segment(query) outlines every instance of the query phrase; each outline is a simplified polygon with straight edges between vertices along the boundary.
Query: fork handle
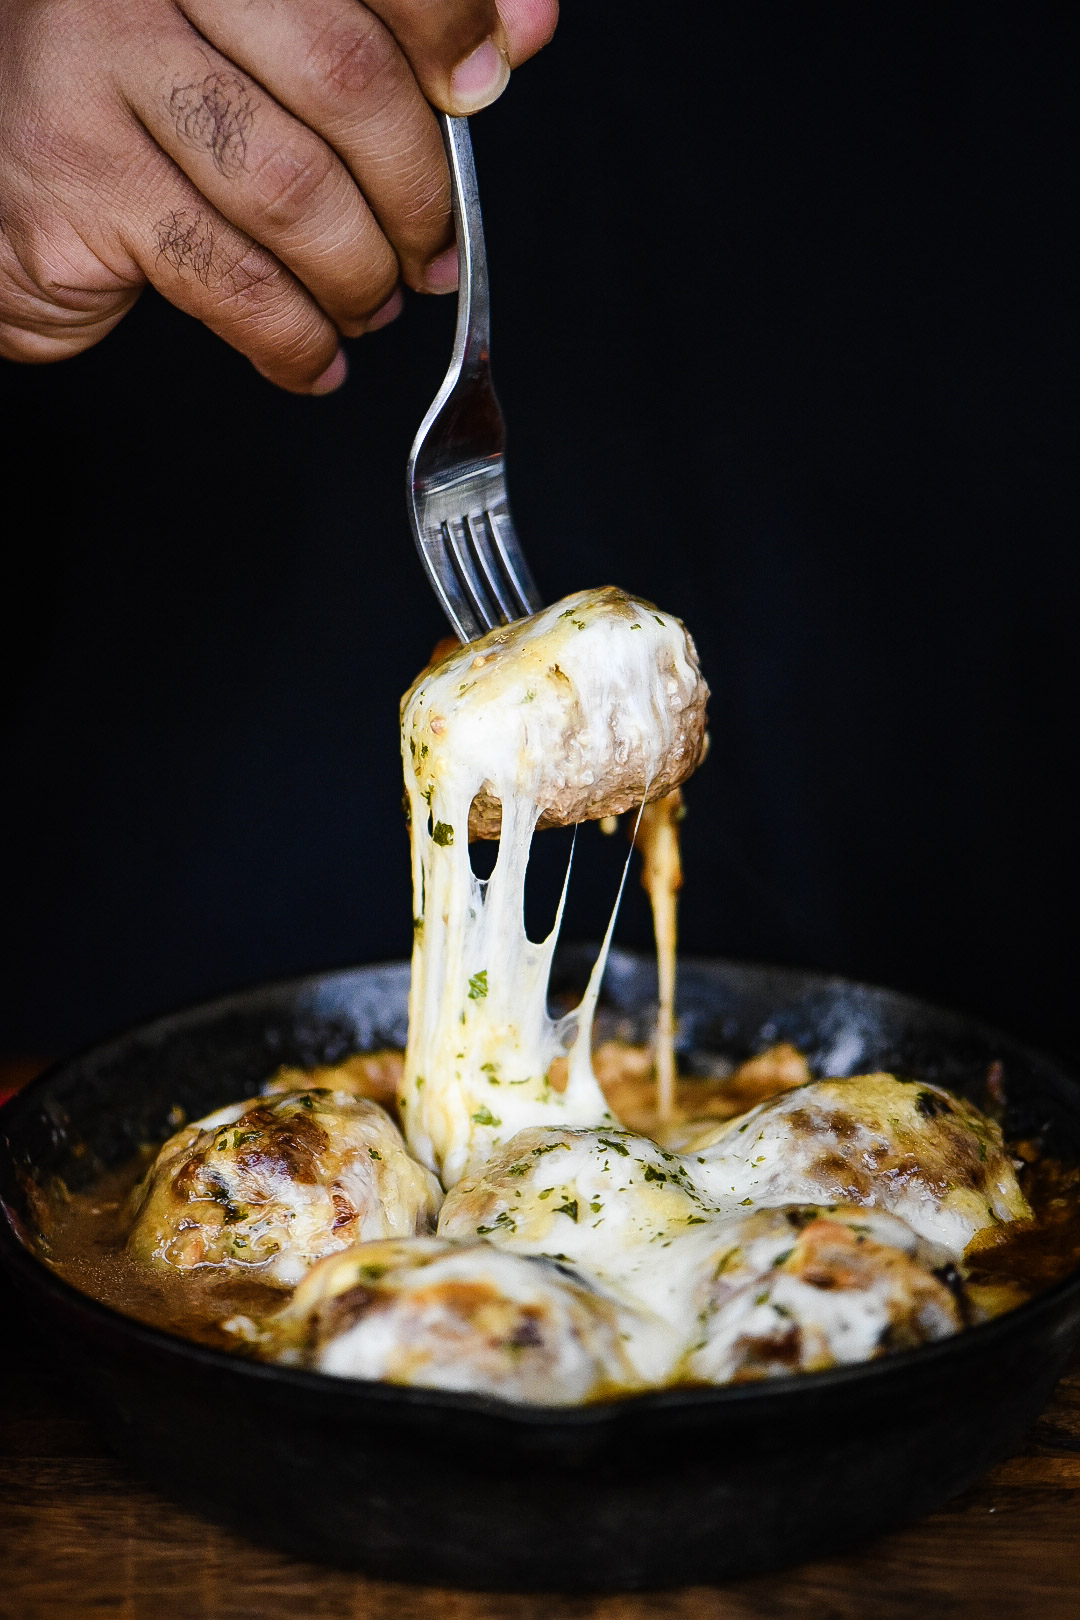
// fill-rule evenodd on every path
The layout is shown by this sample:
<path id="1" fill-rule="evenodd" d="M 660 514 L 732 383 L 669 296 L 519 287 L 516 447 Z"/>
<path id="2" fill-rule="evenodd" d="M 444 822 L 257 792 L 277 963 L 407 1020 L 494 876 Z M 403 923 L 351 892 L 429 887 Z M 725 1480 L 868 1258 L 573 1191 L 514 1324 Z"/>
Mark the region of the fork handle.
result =
<path id="1" fill-rule="evenodd" d="M 438 113 L 449 167 L 458 254 L 459 283 L 457 323 L 452 364 L 459 362 L 464 372 L 488 363 L 490 344 L 490 297 L 485 243 L 472 143 L 467 118 Z"/>

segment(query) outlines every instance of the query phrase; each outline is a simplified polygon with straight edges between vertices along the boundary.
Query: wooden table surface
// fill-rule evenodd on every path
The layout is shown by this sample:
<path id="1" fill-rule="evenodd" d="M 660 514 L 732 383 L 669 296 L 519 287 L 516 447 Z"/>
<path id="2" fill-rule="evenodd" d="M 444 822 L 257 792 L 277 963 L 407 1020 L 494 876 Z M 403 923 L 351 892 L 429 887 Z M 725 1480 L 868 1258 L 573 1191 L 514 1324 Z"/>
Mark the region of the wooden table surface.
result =
<path id="1" fill-rule="evenodd" d="M 875 1541 L 853 1554 L 716 1587 L 601 1597 L 461 1593 L 378 1581 L 269 1553 L 167 1501 L 120 1461 L 82 1417 L 76 1399 L 56 1384 L 19 1319 L 16 1300 L 5 1283 L 0 1282 L 0 1588 L 0 1620 L 78 1620 L 84 1616 L 116 1616 L 128 1620 L 316 1620 L 689 1620 L 848 1620 L 943 1620 L 1077 1619 L 1080 1614 L 1080 1356 L 1073 1364 L 1024 1447 L 964 1495 L 918 1524 Z"/>

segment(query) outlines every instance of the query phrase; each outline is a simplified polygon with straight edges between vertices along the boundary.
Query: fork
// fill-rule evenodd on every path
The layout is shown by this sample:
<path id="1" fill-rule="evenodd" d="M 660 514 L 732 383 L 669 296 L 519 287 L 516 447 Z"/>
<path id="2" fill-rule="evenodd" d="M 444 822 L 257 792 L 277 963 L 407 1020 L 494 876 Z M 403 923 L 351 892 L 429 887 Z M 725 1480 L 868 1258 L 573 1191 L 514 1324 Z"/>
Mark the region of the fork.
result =
<path id="1" fill-rule="evenodd" d="M 407 467 L 408 509 L 412 532 L 431 583 L 455 631 L 464 642 L 473 641 L 491 629 L 537 611 L 542 605 L 515 531 L 508 504 L 504 450 L 504 422 L 491 378 L 489 281 L 474 159 L 467 119 L 439 114 L 450 172 L 459 266 L 457 326 L 450 368 L 416 435 Z"/>

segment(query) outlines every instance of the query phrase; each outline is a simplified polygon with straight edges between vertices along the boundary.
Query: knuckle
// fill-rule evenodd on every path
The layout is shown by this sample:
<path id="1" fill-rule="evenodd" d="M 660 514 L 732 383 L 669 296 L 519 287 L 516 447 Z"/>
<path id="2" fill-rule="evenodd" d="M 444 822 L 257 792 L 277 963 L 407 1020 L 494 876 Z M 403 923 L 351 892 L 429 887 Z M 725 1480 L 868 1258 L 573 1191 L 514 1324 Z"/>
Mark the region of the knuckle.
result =
<path id="1" fill-rule="evenodd" d="M 368 98 L 373 90 L 393 77 L 398 61 L 397 49 L 391 34 L 370 14 L 366 19 L 332 24 L 318 35 L 309 52 L 307 66 L 314 79 L 335 97 L 346 103 Z"/>
<path id="2" fill-rule="evenodd" d="M 263 203 L 263 212 L 270 227 L 279 230 L 291 228 L 311 212 L 323 192 L 329 188 L 338 170 L 338 162 L 332 152 L 320 143 L 312 143 L 305 151 L 281 147 L 271 152 L 260 166 L 255 178 Z"/>
<path id="3" fill-rule="evenodd" d="M 234 256 L 219 256 L 212 266 L 210 280 L 216 301 L 223 312 L 245 320 L 262 319 L 288 291 L 281 266 L 259 245 L 253 242 L 247 244 Z"/>

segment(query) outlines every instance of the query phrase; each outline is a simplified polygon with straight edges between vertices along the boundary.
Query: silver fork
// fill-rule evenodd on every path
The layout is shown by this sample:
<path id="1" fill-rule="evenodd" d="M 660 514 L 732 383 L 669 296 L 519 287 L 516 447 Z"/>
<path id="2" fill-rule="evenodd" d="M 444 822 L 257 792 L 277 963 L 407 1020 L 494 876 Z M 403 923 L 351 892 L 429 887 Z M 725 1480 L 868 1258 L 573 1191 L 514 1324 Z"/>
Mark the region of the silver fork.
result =
<path id="1" fill-rule="evenodd" d="M 428 576 L 456 633 L 467 642 L 492 629 L 538 610 L 542 604 L 514 530 L 508 504 L 504 452 L 504 422 L 491 379 L 489 289 L 485 245 L 468 119 L 439 114 L 450 170 L 459 267 L 457 328 L 450 368 L 418 431 L 408 462 L 408 509 L 413 534 Z"/>

